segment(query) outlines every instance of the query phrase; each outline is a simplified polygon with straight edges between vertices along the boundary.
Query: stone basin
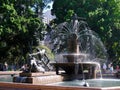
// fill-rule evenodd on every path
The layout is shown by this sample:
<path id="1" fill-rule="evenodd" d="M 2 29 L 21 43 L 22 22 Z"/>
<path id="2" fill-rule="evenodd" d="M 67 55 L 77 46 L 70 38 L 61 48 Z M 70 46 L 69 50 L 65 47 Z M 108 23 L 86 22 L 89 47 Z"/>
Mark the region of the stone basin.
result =
<path id="1" fill-rule="evenodd" d="M 75 75 L 76 71 L 76 68 L 77 70 L 78 68 L 77 74 L 78 76 L 82 74 L 83 72 L 86 74 L 87 75 L 89 75 L 85 77 L 88 78 L 96 78 L 96 73 L 95 69 L 97 65 L 97 63 L 93 62 L 77 62 L 79 63 L 67 62 L 69 63 L 65 62 L 67 63 L 52 63 L 52 65 L 54 65 L 56 69 L 56 73 L 58 76 L 60 69 L 61 71 L 61 69 L 65 71 L 65 74 L 70 75 Z M 76 64 L 77 65 L 77 69 L 76 66 Z M 84 72 L 84 71 L 88 71 L 86 72 Z"/>

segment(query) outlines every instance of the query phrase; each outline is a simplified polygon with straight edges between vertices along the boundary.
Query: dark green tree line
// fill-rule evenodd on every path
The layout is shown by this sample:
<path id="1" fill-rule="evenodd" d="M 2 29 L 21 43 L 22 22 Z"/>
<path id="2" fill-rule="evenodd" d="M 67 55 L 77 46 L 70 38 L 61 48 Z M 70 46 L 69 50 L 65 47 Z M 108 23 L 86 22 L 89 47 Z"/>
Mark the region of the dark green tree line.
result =
<path id="1" fill-rule="evenodd" d="M 60 23 L 65 21 L 69 21 L 70 20 L 73 13 L 75 13 L 80 17 L 86 18 L 86 20 L 91 29 L 98 33 L 107 49 L 107 51 L 109 55 L 109 60 L 110 58 L 113 62 L 115 59 L 115 62 L 120 62 L 120 54 L 119 56 L 120 50 L 120 38 L 119 33 L 120 35 L 120 0 L 54 0 L 54 2 L 52 12 L 53 15 L 56 15 L 55 23 Z"/>
<path id="2" fill-rule="evenodd" d="M 43 0 L 1 0 L 0 7 L 0 62 L 4 62 L 7 61 L 8 63 L 15 62 L 23 62 L 26 58 L 27 53 L 29 53 L 33 50 L 31 50 L 31 46 L 36 46 L 38 42 L 37 43 L 36 37 L 40 39 L 41 41 L 43 38 L 43 34 L 41 33 L 44 29 L 44 25 L 42 21 L 42 16 L 41 18 L 43 8 L 45 7 L 45 3 L 51 1 L 49 0 L 44 0 L 44 3 Z"/>

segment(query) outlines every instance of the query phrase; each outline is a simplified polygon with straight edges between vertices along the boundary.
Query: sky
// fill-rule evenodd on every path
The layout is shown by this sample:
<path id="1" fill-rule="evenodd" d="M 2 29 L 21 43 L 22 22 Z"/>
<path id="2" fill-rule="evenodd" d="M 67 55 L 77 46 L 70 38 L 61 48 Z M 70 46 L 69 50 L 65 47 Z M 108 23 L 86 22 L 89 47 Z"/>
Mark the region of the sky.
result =
<path id="1" fill-rule="evenodd" d="M 44 13 L 52 9 L 53 2 L 50 3 L 46 6 L 50 6 L 50 8 L 47 8 L 47 7 L 43 10 L 43 14 Z"/>
<path id="2" fill-rule="evenodd" d="M 47 5 L 51 7 L 49 8 L 45 8 L 43 11 L 43 15 L 44 19 L 42 20 L 46 23 L 48 23 L 53 19 L 57 17 L 51 15 L 51 11 L 53 3 L 53 2 L 52 2 Z"/>

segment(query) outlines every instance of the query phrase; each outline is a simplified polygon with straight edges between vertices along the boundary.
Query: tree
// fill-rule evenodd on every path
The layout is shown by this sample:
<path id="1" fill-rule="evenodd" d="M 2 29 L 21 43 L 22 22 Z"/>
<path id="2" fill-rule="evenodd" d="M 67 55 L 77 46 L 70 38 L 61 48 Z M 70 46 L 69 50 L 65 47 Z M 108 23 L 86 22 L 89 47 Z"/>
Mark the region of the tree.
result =
<path id="1" fill-rule="evenodd" d="M 97 32 L 100 36 L 107 49 L 110 56 L 110 59 L 114 58 L 119 59 L 120 57 L 118 54 L 120 50 L 117 49 L 118 46 L 120 49 L 120 42 L 119 44 L 120 36 L 119 37 L 118 34 L 120 30 L 120 0 L 54 0 L 53 8 L 52 10 L 52 14 L 55 14 L 56 18 L 55 21 L 56 23 L 60 23 L 65 21 L 69 21 L 70 20 L 73 13 L 75 13 L 80 17 L 84 17 L 93 31 Z M 117 39 L 116 37 L 117 34 Z M 116 56 L 117 54 L 117 58 Z"/>
<path id="2" fill-rule="evenodd" d="M 41 9 L 40 13 L 41 12 L 42 12 L 43 3 L 42 0 L 29 0 L 31 1 L 25 0 L 19 0 L 21 1 L 13 0 L 1 0 L 0 7 L 0 60 L 3 60 L 0 62 L 3 62 L 8 61 L 9 63 L 12 62 L 17 62 L 19 61 L 23 63 L 24 62 L 20 60 L 25 60 L 26 58 L 27 53 L 29 53 L 33 50 L 31 50 L 31 46 L 33 46 L 37 45 L 37 42 L 36 37 L 40 38 L 42 41 L 43 37 L 43 34 L 41 33 L 44 29 L 44 24 L 42 22 L 42 18 L 38 16 L 42 15 L 38 13 L 39 9 Z"/>

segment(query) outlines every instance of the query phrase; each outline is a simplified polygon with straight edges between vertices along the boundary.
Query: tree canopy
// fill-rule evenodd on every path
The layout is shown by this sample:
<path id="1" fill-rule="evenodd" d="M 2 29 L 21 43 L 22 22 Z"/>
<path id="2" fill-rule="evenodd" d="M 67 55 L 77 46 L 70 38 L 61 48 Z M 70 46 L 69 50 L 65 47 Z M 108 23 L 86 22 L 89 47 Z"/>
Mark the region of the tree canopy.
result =
<path id="1" fill-rule="evenodd" d="M 75 13 L 80 17 L 84 17 L 88 23 L 88 24 L 92 30 L 98 33 L 107 49 L 107 51 L 109 55 L 109 59 L 114 60 L 118 60 L 114 62 L 120 62 L 120 54 L 119 56 L 120 50 L 120 35 L 119 37 L 120 31 L 120 0 L 54 0 L 53 8 L 52 10 L 52 14 L 56 16 L 55 23 L 60 23 L 65 21 L 69 21 L 70 20 L 72 15 Z"/>
<path id="2" fill-rule="evenodd" d="M 33 46 L 37 45 L 37 42 L 36 37 L 40 39 L 41 40 L 43 39 L 43 35 L 42 32 L 44 29 L 44 23 L 43 25 L 41 14 L 42 16 L 42 11 L 44 7 L 45 3 L 44 5 L 43 0 L 11 0 L 1 0 L 0 7 L 0 60 L 1 60 L 0 62 L 6 62 L 4 61 L 13 62 L 18 62 L 20 59 L 20 62 L 24 62 L 21 60 L 25 60 L 26 56 L 27 53 L 32 51 L 31 48 L 31 46 Z M 51 0 L 44 0 L 45 1 L 47 2 Z"/>

